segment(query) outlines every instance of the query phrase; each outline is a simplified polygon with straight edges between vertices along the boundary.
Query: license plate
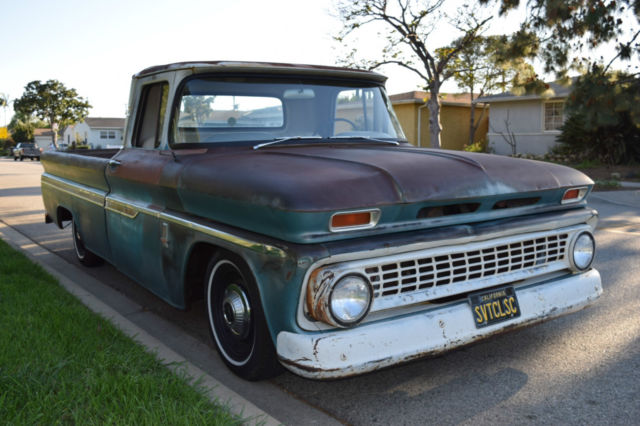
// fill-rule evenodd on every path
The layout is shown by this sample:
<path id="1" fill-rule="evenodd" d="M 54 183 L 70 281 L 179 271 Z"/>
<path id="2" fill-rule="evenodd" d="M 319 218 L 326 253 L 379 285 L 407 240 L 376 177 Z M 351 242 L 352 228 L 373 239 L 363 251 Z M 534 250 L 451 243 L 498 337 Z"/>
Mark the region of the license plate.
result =
<path id="1" fill-rule="evenodd" d="M 517 298 L 513 287 L 503 287 L 505 288 L 494 289 L 469 295 L 469 301 L 473 314 L 474 321 L 476 328 L 482 328 L 497 323 L 509 320 L 520 316 L 520 309 Z"/>

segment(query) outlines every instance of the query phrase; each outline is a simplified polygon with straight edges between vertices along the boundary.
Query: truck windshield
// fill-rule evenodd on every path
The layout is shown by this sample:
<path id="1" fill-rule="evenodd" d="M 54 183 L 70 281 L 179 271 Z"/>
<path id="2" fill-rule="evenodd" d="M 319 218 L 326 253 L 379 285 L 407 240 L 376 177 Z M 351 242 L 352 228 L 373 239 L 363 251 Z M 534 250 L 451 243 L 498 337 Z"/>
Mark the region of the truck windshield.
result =
<path id="1" fill-rule="evenodd" d="M 313 81 L 237 78 L 233 79 L 193 78 L 186 82 L 174 107 L 170 136 L 171 144 L 204 143 L 234 143 L 243 142 L 256 143 L 283 140 L 293 143 L 315 141 L 327 139 L 343 141 L 365 142 L 373 139 L 395 141 L 406 140 L 383 88 L 372 83 L 329 83 Z"/>

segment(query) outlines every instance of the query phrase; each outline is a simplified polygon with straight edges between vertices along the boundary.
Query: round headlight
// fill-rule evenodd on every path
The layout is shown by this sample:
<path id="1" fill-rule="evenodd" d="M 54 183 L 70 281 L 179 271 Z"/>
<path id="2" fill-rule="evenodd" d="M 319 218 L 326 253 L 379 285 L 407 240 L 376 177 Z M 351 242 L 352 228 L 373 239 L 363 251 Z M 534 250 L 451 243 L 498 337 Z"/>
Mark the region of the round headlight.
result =
<path id="1" fill-rule="evenodd" d="M 593 260 L 595 252 L 595 242 L 593 236 L 587 232 L 582 232 L 575 240 L 572 251 L 573 263 L 578 270 L 585 270 L 590 266 Z"/>
<path id="2" fill-rule="evenodd" d="M 335 285 L 332 290 L 329 303 L 331 314 L 337 323 L 343 326 L 350 326 L 354 325 L 364 318 L 370 308 L 372 297 L 372 291 L 371 287 L 366 279 L 358 275 L 349 275 L 340 279 Z"/>

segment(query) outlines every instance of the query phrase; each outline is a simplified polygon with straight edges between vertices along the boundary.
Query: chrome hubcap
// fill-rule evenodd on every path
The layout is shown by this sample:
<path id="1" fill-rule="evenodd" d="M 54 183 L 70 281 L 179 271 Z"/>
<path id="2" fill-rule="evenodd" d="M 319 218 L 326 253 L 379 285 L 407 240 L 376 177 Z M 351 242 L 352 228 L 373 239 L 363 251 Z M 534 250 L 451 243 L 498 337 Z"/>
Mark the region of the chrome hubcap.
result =
<path id="1" fill-rule="evenodd" d="M 246 338 L 250 329 L 250 317 L 251 309 L 247 298 L 242 288 L 235 284 L 230 284 L 225 290 L 224 297 L 222 303 L 223 316 L 227 327 L 232 333 L 240 338 Z"/>

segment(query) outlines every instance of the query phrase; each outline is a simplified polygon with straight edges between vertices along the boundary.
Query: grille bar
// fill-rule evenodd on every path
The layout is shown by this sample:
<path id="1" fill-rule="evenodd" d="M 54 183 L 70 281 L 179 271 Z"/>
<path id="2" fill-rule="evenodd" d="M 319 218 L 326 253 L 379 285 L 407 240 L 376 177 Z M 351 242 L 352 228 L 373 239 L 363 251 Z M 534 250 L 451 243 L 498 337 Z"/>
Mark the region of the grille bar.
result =
<path id="1" fill-rule="evenodd" d="M 507 243 L 497 241 L 496 245 L 467 251 L 462 250 L 422 257 L 407 259 L 367 266 L 364 271 L 373 286 L 375 299 L 412 293 L 463 282 L 469 283 L 491 277 L 496 277 L 516 271 L 525 271 L 560 261 L 565 261 L 569 236 L 568 232 L 514 241 Z"/>

